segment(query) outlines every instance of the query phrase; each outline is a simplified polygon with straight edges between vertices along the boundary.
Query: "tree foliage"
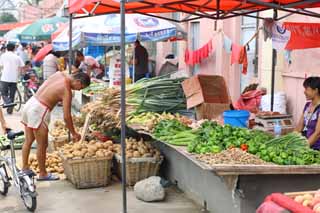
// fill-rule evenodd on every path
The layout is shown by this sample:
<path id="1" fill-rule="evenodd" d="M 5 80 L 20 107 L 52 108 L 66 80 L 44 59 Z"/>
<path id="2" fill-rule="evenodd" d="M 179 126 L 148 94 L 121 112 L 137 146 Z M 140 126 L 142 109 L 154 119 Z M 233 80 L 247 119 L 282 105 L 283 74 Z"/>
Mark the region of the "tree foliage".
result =
<path id="1" fill-rule="evenodd" d="M 0 24 L 14 22 L 18 22 L 18 21 L 14 15 L 13 14 L 4 12 L 5 13 L 0 13 Z"/>
<path id="2" fill-rule="evenodd" d="M 23 0 L 29 5 L 38 5 L 41 0 Z"/>

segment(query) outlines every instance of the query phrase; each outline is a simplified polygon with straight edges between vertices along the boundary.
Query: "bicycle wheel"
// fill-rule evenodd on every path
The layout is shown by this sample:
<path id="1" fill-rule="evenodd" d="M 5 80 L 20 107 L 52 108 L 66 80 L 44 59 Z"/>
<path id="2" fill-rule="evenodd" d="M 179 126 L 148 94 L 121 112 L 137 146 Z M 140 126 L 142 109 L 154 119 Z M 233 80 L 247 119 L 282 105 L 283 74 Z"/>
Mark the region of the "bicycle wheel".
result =
<path id="1" fill-rule="evenodd" d="M 20 181 L 20 191 L 21 197 L 25 206 L 30 212 L 34 212 L 35 211 L 37 206 L 37 202 L 36 193 L 34 192 L 30 192 L 28 185 L 28 184 L 25 179 L 21 178 Z"/>
<path id="2" fill-rule="evenodd" d="M 3 167 L 0 167 L 0 194 L 4 196 L 6 196 L 8 192 L 9 186 L 9 182 L 7 180 L 5 171 Z"/>
<path id="3" fill-rule="evenodd" d="M 16 106 L 14 106 L 14 110 L 18 112 L 21 108 L 22 102 L 22 97 L 20 91 L 17 89 L 15 96 L 14 104 L 15 102 L 16 104 Z"/>

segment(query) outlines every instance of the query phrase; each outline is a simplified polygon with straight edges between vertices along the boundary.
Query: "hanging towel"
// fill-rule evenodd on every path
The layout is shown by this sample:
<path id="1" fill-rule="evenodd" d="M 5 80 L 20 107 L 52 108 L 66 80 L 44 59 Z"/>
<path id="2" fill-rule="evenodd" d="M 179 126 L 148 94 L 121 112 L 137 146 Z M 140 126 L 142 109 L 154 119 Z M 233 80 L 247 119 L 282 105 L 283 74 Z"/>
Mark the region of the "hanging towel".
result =
<path id="1" fill-rule="evenodd" d="M 243 65 L 242 70 L 242 74 L 246 75 L 247 74 L 248 62 L 247 55 L 246 46 L 245 46 L 241 47 L 241 48 L 239 60 L 239 64 L 242 64 Z"/>
<path id="2" fill-rule="evenodd" d="M 285 50 L 284 53 L 285 58 L 288 64 L 291 65 L 292 63 L 291 52 L 293 51 L 289 50 Z"/>
<path id="3" fill-rule="evenodd" d="M 238 63 L 240 58 L 240 54 L 242 47 L 240 45 L 233 43 L 232 42 L 232 47 L 231 60 L 231 64 L 233 64 Z"/>
<path id="4" fill-rule="evenodd" d="M 232 42 L 230 38 L 224 35 L 224 40 L 223 47 L 226 51 L 227 53 L 231 53 L 232 47 Z"/>
<path id="5" fill-rule="evenodd" d="M 196 64 L 200 64 L 203 60 L 209 57 L 211 52 L 214 50 L 214 47 L 212 43 L 212 38 L 210 41 L 200 48 L 194 51 L 190 51 L 189 49 L 186 49 L 185 54 L 185 63 L 192 66 Z"/>

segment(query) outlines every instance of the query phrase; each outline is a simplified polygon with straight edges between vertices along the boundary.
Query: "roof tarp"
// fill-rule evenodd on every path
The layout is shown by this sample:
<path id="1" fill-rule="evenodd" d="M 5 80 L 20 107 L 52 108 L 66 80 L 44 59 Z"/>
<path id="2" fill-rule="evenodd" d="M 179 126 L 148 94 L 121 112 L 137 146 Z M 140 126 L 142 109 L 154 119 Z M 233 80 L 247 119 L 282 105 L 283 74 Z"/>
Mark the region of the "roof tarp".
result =
<path id="1" fill-rule="evenodd" d="M 251 11 L 268 9 L 276 7 L 276 9 L 290 9 L 320 7 L 320 2 L 313 0 L 302 1 L 300 0 L 280 0 L 276 1 L 270 0 L 222 0 L 218 1 L 206 0 L 146 0 L 148 1 L 130 2 L 126 3 L 126 13 L 158 13 L 179 12 L 183 12 L 191 14 L 197 14 L 201 13 L 205 16 L 210 16 L 209 12 L 214 12 L 218 11 L 222 15 L 231 11 L 237 11 L 244 10 Z M 69 0 L 69 12 L 72 13 L 97 15 L 95 14 L 115 13 L 119 13 L 120 9 L 120 5 L 119 1 L 113 0 L 77 0 Z"/>
<path id="2" fill-rule="evenodd" d="M 30 21 L 28 22 L 18 22 L 12 23 L 0 24 L 0 31 L 7 31 L 20 27 L 24 26 L 33 22 Z"/>

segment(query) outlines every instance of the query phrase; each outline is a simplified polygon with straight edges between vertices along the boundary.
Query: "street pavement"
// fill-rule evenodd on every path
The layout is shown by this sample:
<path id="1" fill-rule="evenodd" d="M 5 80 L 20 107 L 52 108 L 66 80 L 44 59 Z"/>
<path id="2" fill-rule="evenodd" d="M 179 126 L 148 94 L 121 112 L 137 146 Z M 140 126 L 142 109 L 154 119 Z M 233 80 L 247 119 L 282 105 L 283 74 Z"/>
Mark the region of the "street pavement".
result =
<path id="1" fill-rule="evenodd" d="M 43 213 L 98 213 L 102 212 L 115 213 L 120 213 L 122 209 L 122 197 L 121 184 L 118 182 L 113 182 L 110 186 L 93 189 L 83 189 L 81 190 L 75 189 L 73 185 L 63 178 L 62 180 L 52 182 L 37 182 L 38 202 L 38 206 L 36 212 Z M 128 189 L 128 213 L 201 213 L 201 208 L 195 204 L 176 188 L 171 188 L 167 190 L 167 196 L 165 201 L 160 202 L 148 203 L 137 200 L 132 189 Z M 23 213 L 28 212 L 25 208 L 16 189 L 11 187 L 7 196 L 6 197 L 0 196 L 0 213 Z M 20 122 L 20 112 L 14 112 L 12 116 L 5 113 L 5 117 L 10 127 L 16 130 L 22 130 L 23 126 Z M 61 108 L 55 108 L 52 114 L 51 121 L 62 117 Z M 21 151 L 16 151 L 19 164 L 21 166 Z"/>

